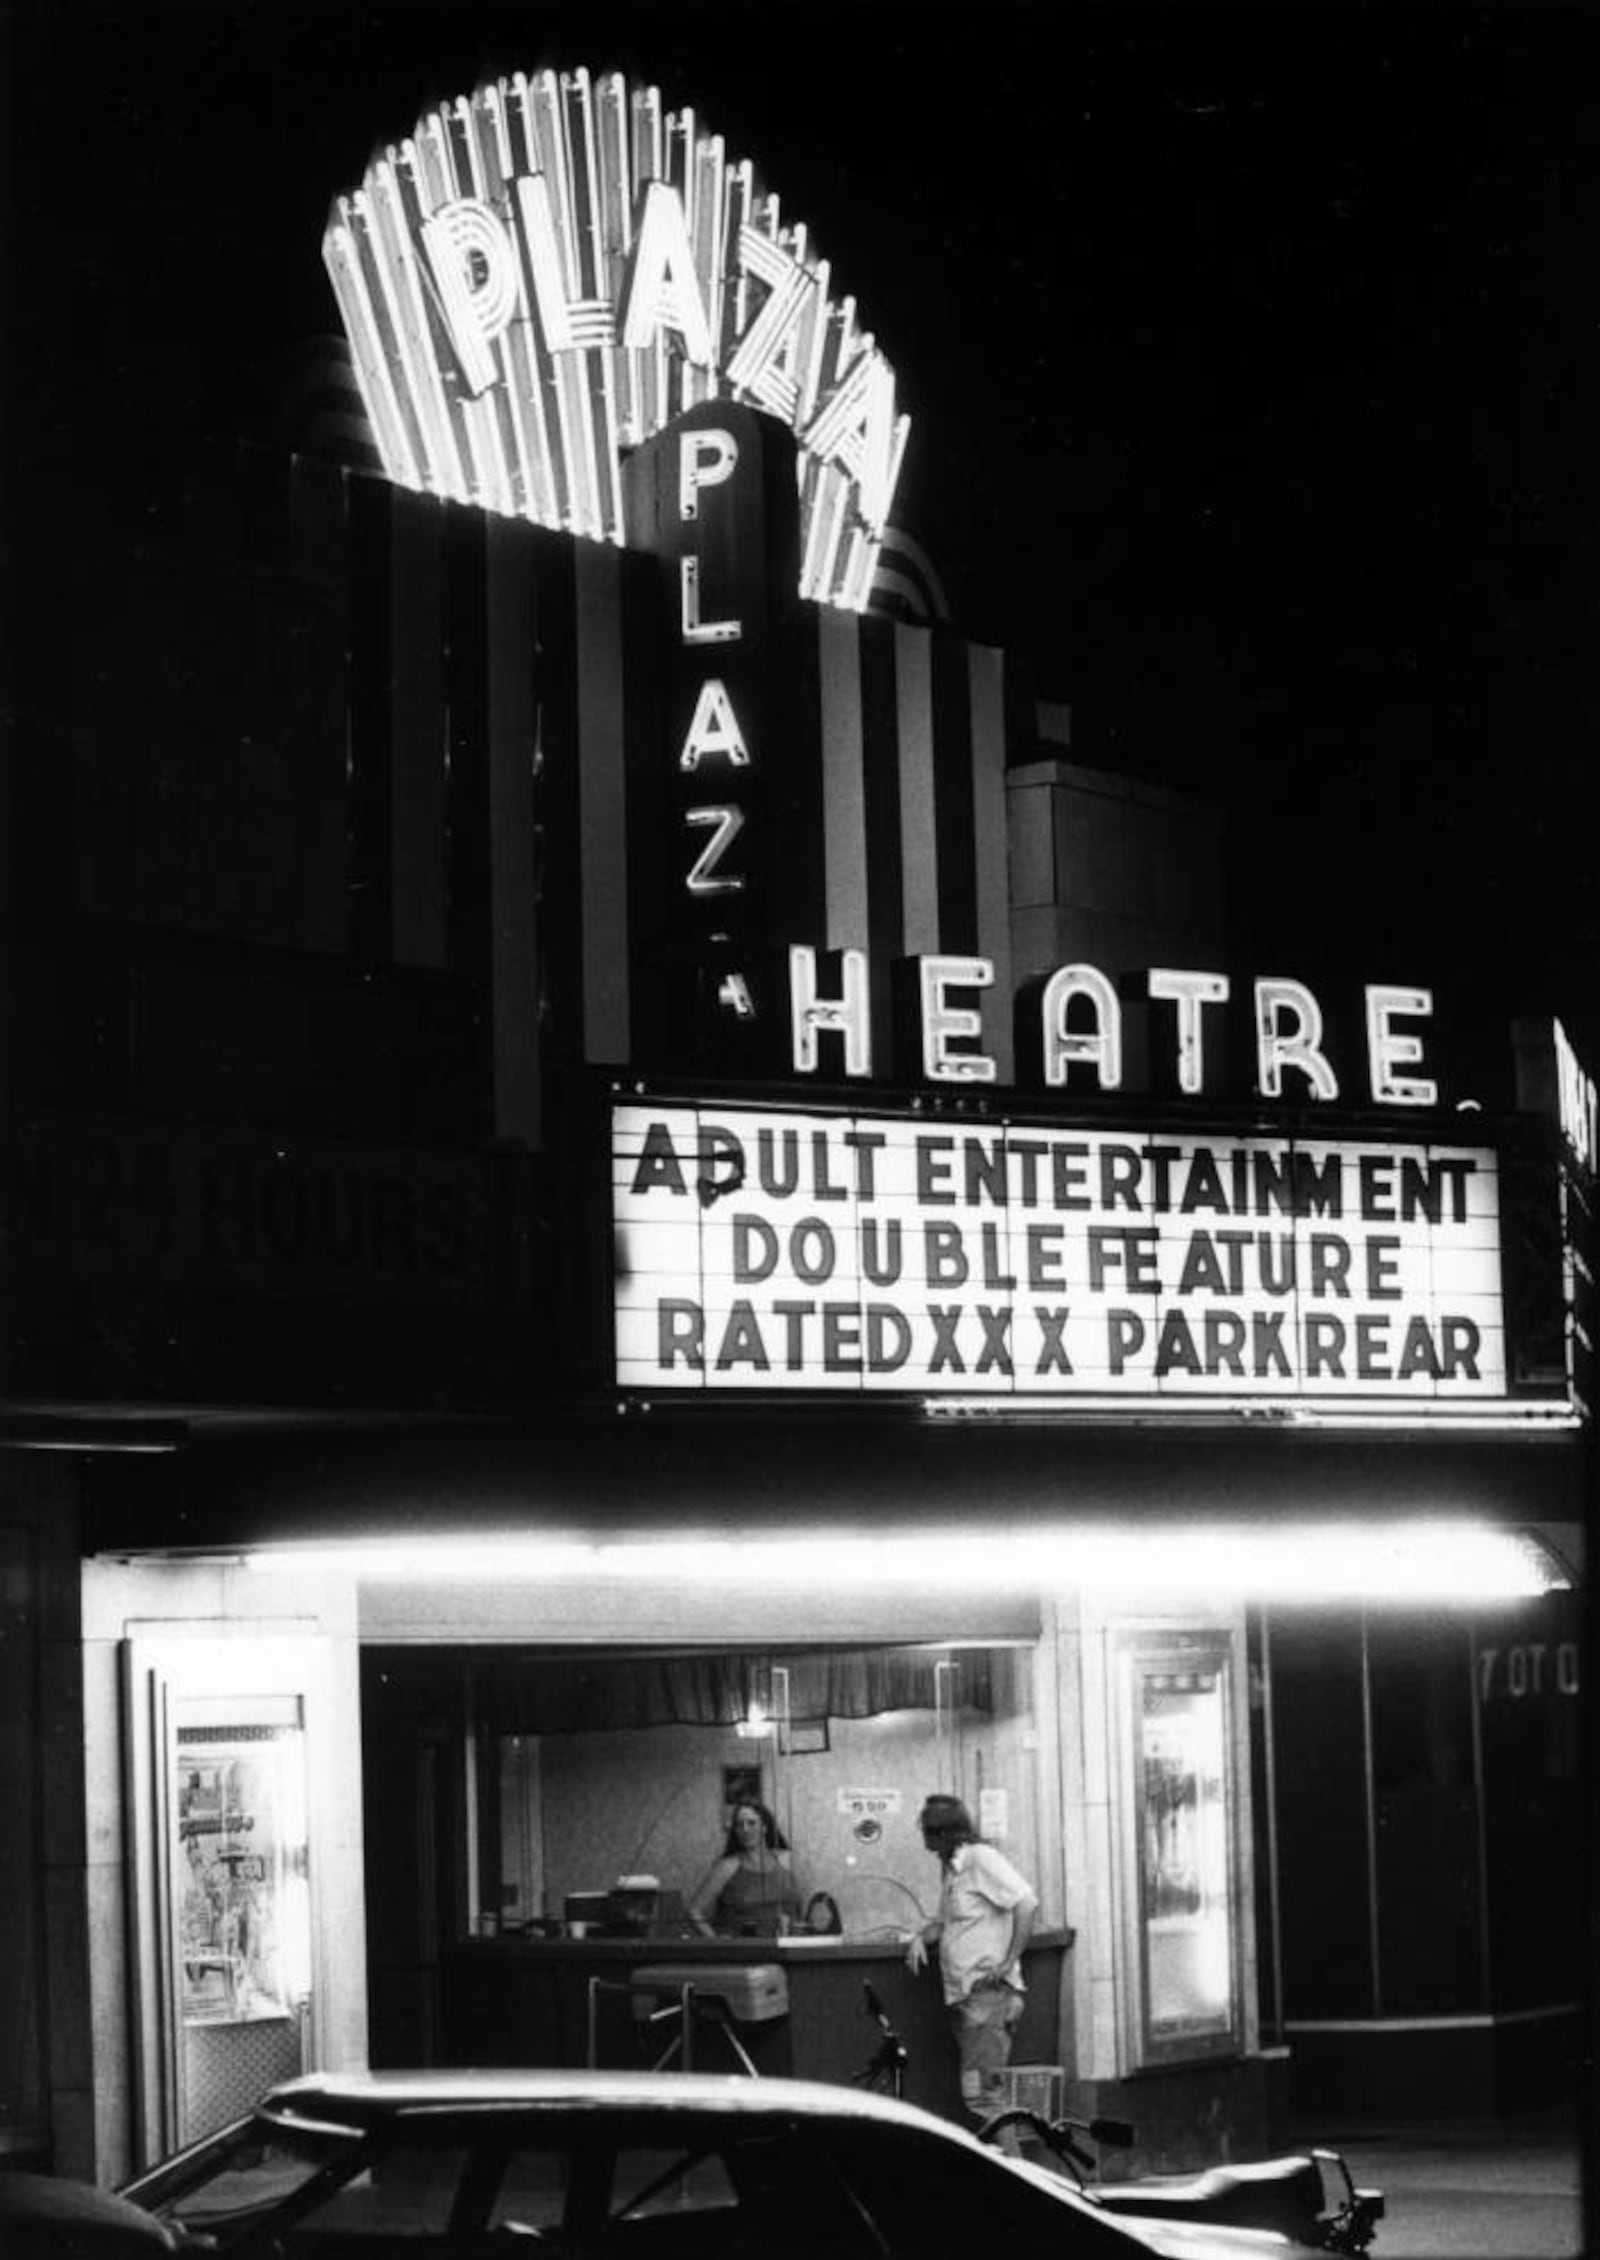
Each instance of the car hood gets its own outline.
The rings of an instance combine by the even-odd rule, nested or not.
[[[1275,2232],[1241,2228],[1213,2222],[1188,2223],[1158,2218],[1138,2218],[1110,2215],[1149,2250],[1162,2256],[1164,2260],[1296,2260],[1296,2255],[1315,2260],[1310,2248]]]
[[[1085,2191],[1050,2166],[1021,2157],[1007,2156],[1005,2162],[1013,2171],[1055,2194],[1085,2204],[1128,2236],[1133,2244],[1163,2256],[1163,2260],[1293,2260],[1302,2254],[1313,2260],[1312,2249],[1275,2231],[1237,2227],[1227,2223],[1124,2215],[1100,2201],[1093,2187]]]

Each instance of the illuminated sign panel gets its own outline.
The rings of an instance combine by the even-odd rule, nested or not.
[[[687,110],[664,113],[659,90],[581,71],[504,77],[422,117],[409,137],[372,160],[357,191],[334,202],[323,245],[381,460],[396,483],[620,545],[625,536],[622,458],[686,409],[717,398],[743,402],[792,427],[799,444],[803,596],[864,610],[909,428],[896,408],[895,373],[811,249],[805,225],[782,220],[778,199]]]
[[[1108,1403],[1249,1400],[1406,1406],[1425,1414],[1506,1395],[1496,1154],[1483,1147],[1267,1137],[1201,1137],[1021,1124],[636,1103],[613,1110],[617,1383],[628,1388],[916,1392]]]
[[[1587,1076],[1560,1022],[1551,1024],[1555,1062],[1557,1113],[1562,1135],[1577,1166],[1591,1177],[1600,1172],[1600,1096],[1593,1081]]]

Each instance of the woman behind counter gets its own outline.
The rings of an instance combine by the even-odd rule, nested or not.
[[[798,1923],[801,1907],[800,1891],[791,1867],[787,1846],[771,1811],[763,1804],[742,1801],[733,1808],[724,1849],[689,1902],[687,1913],[701,1935],[774,1936]]]

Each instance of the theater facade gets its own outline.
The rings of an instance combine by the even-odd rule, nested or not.
[[[756,171],[646,86],[551,72],[499,80],[425,118],[332,207],[326,242],[360,446],[255,449],[133,527],[58,505],[33,554],[10,916],[18,1071],[8,1096],[12,1316],[0,1473],[7,1639],[6,2025],[20,2036],[0,2108],[6,2151],[110,2181],[239,2111],[267,2081],[308,2065],[637,2061],[641,1969],[763,2007],[733,2026],[755,2069],[848,2079],[872,2049],[859,1995],[870,1978],[912,2043],[914,2096],[958,2113],[935,1992],[901,1957],[938,1884],[914,1821],[929,1790],[956,1789],[1041,1893],[1019,2060],[1059,2068],[1065,2102],[1136,2123],[1135,2168],[1260,2154],[1295,2117],[1492,2110],[1572,2090],[1582,2025],[1578,1609],[1593,1480],[1595,1085],[1553,1021],[1498,1028],[1385,963],[1359,912],[1294,965],[1233,962],[1220,811],[1092,761],[1030,657],[964,640],[894,505],[906,420],[886,353]],[[806,1914],[788,1936],[698,1940],[680,1919],[739,1799],[758,1795],[788,1835]]]

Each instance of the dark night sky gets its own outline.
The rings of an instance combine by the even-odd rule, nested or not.
[[[112,449],[146,465],[264,415],[283,348],[337,323],[318,248],[328,201],[429,104],[506,70],[583,63],[657,81],[672,105],[689,101],[802,217],[894,363],[915,427],[901,510],[941,567],[960,626],[1033,658],[1042,691],[1073,704],[1080,755],[1222,798],[1229,812],[1247,957],[1257,970],[1307,970],[1310,935],[1330,935],[1360,978],[1432,978],[1460,1009],[1557,1010],[1600,1031],[1600,479],[1600,10],[1127,7],[673,6],[138,5],[57,4],[10,18],[11,255],[18,310],[13,432],[31,462]]]

